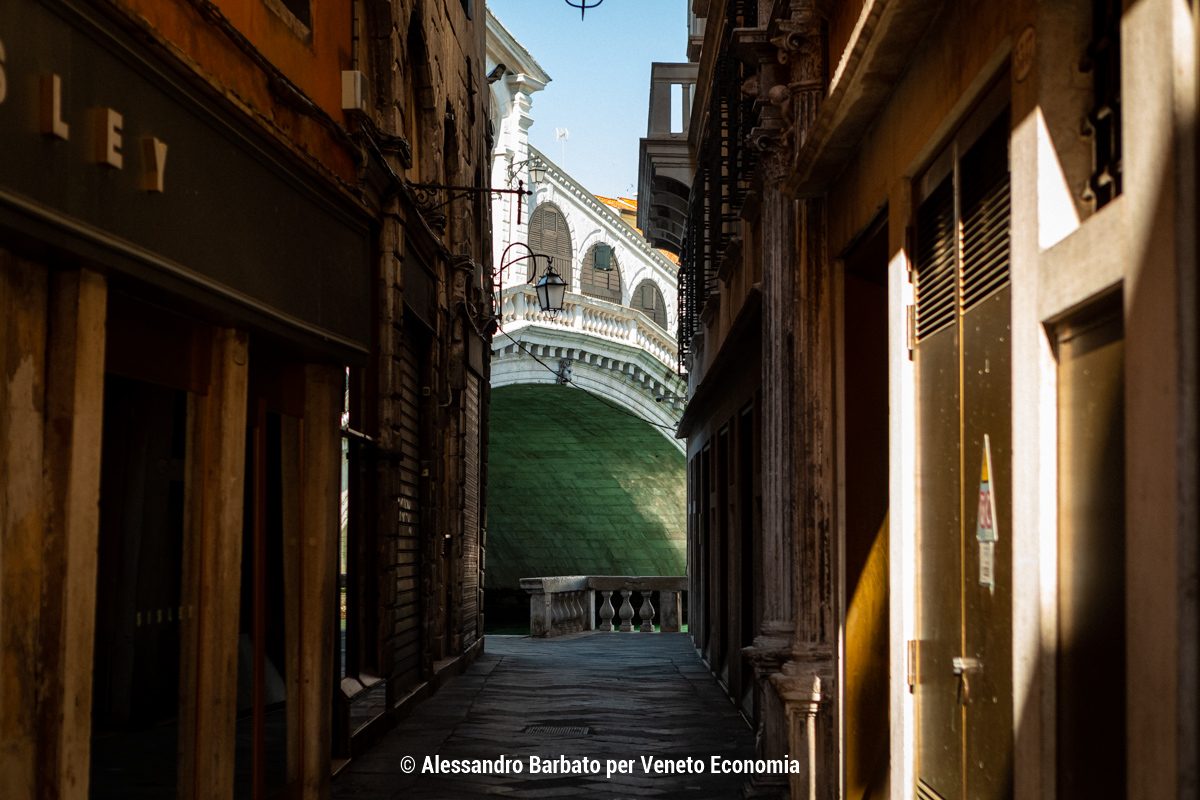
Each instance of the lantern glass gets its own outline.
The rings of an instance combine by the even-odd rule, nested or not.
[[[531,181],[535,184],[539,184],[544,180],[546,173],[546,169],[544,165],[539,162],[531,165],[530,172]]]
[[[539,306],[542,311],[558,312],[562,310],[567,284],[551,265],[547,267],[546,271],[538,282],[535,287],[538,296]]]

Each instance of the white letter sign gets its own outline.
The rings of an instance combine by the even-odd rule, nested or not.
[[[65,140],[69,139],[69,127],[62,117],[62,83],[61,78],[58,74],[42,75],[40,84],[41,94],[41,132],[46,135]]]
[[[146,191],[162,193],[164,189],[164,176],[168,147],[166,143],[154,137],[144,137],[141,141],[143,167],[141,188]]]

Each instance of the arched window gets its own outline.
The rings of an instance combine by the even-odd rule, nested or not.
[[[559,208],[551,203],[542,203],[534,211],[530,218],[528,244],[535,253],[553,256],[553,266],[570,287],[572,279],[572,249],[570,235],[565,218]],[[531,280],[545,268],[545,259],[528,259],[527,280]]]
[[[667,326],[667,312],[665,302],[661,292],[653,281],[646,279],[641,282],[633,293],[631,303],[632,307],[641,311],[651,318],[654,322],[665,330]]]
[[[621,281],[619,267],[614,249],[609,244],[599,243],[590,248],[585,255],[582,268],[580,286],[583,294],[617,303],[621,303]]]

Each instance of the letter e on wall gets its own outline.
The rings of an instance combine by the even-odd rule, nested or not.
[[[120,170],[123,166],[122,141],[123,119],[121,114],[111,108],[103,107],[90,110],[90,124],[92,139],[92,159],[95,163],[104,164]]]

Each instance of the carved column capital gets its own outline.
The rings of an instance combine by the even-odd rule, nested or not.
[[[776,51],[776,59],[784,72],[779,89],[773,89],[779,96],[777,103],[784,111],[789,146],[793,160],[810,133],[825,93],[828,78],[825,60],[826,45],[820,10],[814,0],[803,0],[793,4],[790,15],[775,22],[770,40]]]

